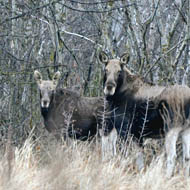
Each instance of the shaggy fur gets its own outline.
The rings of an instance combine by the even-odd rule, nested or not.
[[[132,74],[126,66],[129,60],[129,54],[124,54],[120,59],[109,59],[105,52],[101,52],[99,57],[101,62],[105,64],[104,81],[104,93],[108,101],[108,109],[112,111],[111,118],[111,122],[107,122],[107,134],[115,127],[122,138],[126,139],[129,133],[142,145],[143,138],[159,138],[166,136],[165,145],[167,157],[167,175],[171,177],[175,163],[174,161],[176,156],[176,142],[180,134],[183,140],[183,153],[185,162],[187,161],[188,172],[189,174],[190,162],[190,141],[185,135],[184,130],[187,132],[186,128],[189,128],[189,122],[190,102],[190,87],[177,85],[165,87],[152,85],[144,81],[140,76]],[[190,136],[190,134],[186,134],[186,136]]]
[[[43,81],[41,75],[40,77],[36,70],[35,77],[37,81],[40,90],[41,102],[41,111],[44,121],[45,126],[48,131],[54,133],[57,138],[69,136],[70,137],[75,137],[81,140],[86,140],[90,137],[94,136],[97,131],[97,116],[98,112],[102,107],[102,98],[86,97],[81,96],[77,93],[73,91],[66,89],[56,89],[55,86],[52,92],[52,85],[51,81]],[[42,91],[47,91],[48,97],[45,102],[49,99],[48,107],[43,105],[45,105],[48,103],[43,103],[43,96]],[[44,87],[43,83],[47,83],[45,87]]]
[[[77,139],[86,140],[90,137],[94,136],[96,134],[97,130],[97,120],[98,108],[99,110],[102,104],[102,100],[99,98],[94,98],[82,97],[75,92],[72,91],[67,89],[58,89],[54,95],[52,96],[52,100],[49,107],[47,115],[44,118],[46,128],[51,131],[53,129],[59,129],[64,130],[66,125],[68,128],[68,135],[71,137],[75,136]],[[66,134],[67,131],[63,131],[63,134]]]
[[[145,82],[140,76],[132,74],[121,61],[116,59],[112,60],[107,59],[105,63],[104,86],[104,93],[107,92],[106,97],[108,101],[108,110],[112,111],[111,118],[112,122],[108,122],[107,128],[107,132],[111,131],[114,126],[122,138],[126,139],[129,133],[141,144],[144,137],[151,137],[158,138],[164,134],[163,121],[158,108],[159,107],[157,102],[155,102],[155,98],[164,90],[164,87],[153,86],[150,84]],[[111,92],[111,84],[115,90],[112,96],[109,92],[109,88]],[[129,60],[126,57],[125,60]]]

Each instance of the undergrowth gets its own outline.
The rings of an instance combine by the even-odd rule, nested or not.
[[[72,140],[65,142],[59,143],[49,137],[45,139],[39,138],[34,142],[30,136],[21,148],[16,148],[12,145],[6,147],[0,158],[0,189],[5,190],[77,190],[115,190],[119,189],[128,190],[148,190],[146,189],[171,190],[190,189],[190,181],[185,178],[179,166],[174,176],[169,180],[165,175],[164,154],[160,148],[159,150],[158,143],[151,141],[146,143],[144,151],[145,164],[146,166],[144,170],[138,171],[136,167],[135,161],[140,150],[136,145],[132,145],[128,152],[127,156],[124,157],[122,153],[118,152],[117,156],[106,161],[102,161],[101,154],[101,145],[99,140],[95,140],[90,142],[83,142]]]

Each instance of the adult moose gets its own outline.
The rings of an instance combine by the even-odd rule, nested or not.
[[[102,98],[84,97],[81,96],[75,92],[67,89],[57,89],[58,82],[60,77],[60,71],[56,72],[51,80],[43,80],[40,72],[36,70],[34,73],[34,77],[37,83],[40,93],[40,97],[41,113],[44,119],[45,126],[48,131],[54,133],[57,139],[61,139],[61,136],[66,137],[68,133],[69,137],[75,137],[81,140],[86,140],[90,137],[94,136],[97,131],[97,118],[98,110],[101,109],[102,102]]]
[[[104,52],[100,52],[99,57],[100,61],[105,65],[104,76],[104,93],[108,102],[109,111],[112,111],[111,120],[114,120],[106,125],[109,133],[114,126],[121,137],[126,139],[129,133],[142,145],[143,138],[159,138],[165,135],[165,146],[167,157],[167,174],[170,178],[174,170],[176,153],[176,142],[180,134],[182,138],[183,148],[183,155],[184,165],[186,169],[186,172],[189,176],[190,162],[190,129],[188,125],[190,108],[190,89],[186,86],[175,85],[166,87],[162,86],[155,86],[148,83],[141,77],[132,73],[127,67],[127,64],[129,60],[129,54],[125,54],[119,59],[109,59],[108,55]]]

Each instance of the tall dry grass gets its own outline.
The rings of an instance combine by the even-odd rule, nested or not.
[[[44,141],[40,139],[36,140],[36,142],[32,142],[30,136],[21,148],[15,148],[12,146],[8,148],[5,152],[1,154],[0,161],[0,189],[5,190],[88,190],[115,190],[119,189],[128,190],[149,190],[153,189],[164,190],[171,190],[190,189],[190,180],[183,177],[182,171],[176,173],[171,179],[167,179],[165,175],[164,164],[164,158],[163,153],[159,153],[157,156],[153,156],[150,149],[145,151],[145,155],[149,154],[149,164],[144,171],[139,172],[137,171],[134,163],[139,150],[136,146],[132,147],[127,157],[125,158],[119,153],[116,157],[102,163],[100,146],[100,142],[77,142],[72,140],[68,143],[59,144],[53,141],[49,138]]]

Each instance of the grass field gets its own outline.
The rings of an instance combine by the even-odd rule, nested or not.
[[[29,137],[21,148],[15,148],[7,143],[5,150],[1,151],[0,164],[0,189],[3,190],[88,190],[137,190],[185,190],[190,189],[190,182],[189,178],[185,178],[179,166],[175,174],[170,180],[165,176],[164,153],[158,153],[157,156],[153,156],[152,151],[145,150],[145,160],[147,164],[144,171],[138,172],[136,168],[135,162],[139,149],[135,148],[131,148],[130,152],[127,157],[124,158],[119,152],[116,157],[102,162],[101,155],[101,146],[100,142],[78,142],[71,140],[68,145],[67,143],[60,144],[48,138],[44,141],[39,139],[34,143],[32,143],[30,137]]]

